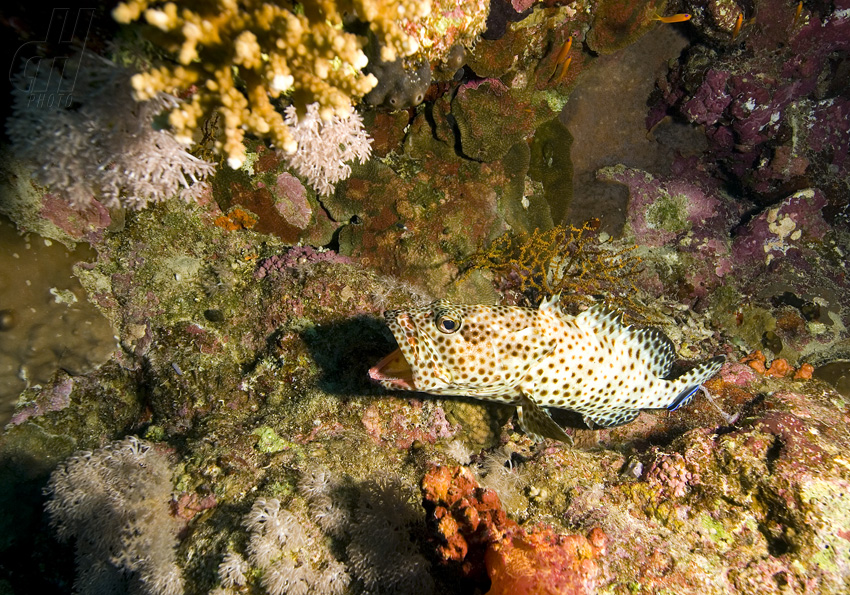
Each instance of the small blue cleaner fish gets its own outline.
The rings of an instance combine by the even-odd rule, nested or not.
[[[520,427],[537,441],[547,437],[563,441],[572,440],[542,407],[568,408],[582,414],[588,426],[612,427],[633,421],[642,409],[676,409],[690,402],[700,385],[718,372],[725,358],[719,357],[701,363],[677,378],[666,379],[676,355],[671,339],[655,328],[638,329],[623,325],[621,314],[597,305],[574,317],[563,312],[558,304],[559,295],[542,303],[538,309],[502,306],[460,305],[441,299],[418,309],[387,311],[384,316],[400,347],[369,370],[369,376],[387,389],[464,396],[516,405]]]

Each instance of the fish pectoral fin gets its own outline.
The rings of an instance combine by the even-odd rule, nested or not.
[[[603,428],[613,427],[626,424],[635,420],[641,411],[634,409],[619,409],[601,413],[596,413],[584,416],[585,423],[592,429],[594,429],[594,425]]]
[[[540,442],[545,438],[549,438],[568,443],[572,446],[573,440],[551,417],[548,412],[543,409],[532,399],[525,395],[521,395],[517,408],[518,419],[520,428],[536,442]]]

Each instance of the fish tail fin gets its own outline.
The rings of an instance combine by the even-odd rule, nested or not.
[[[671,382],[677,389],[671,401],[666,407],[669,411],[673,411],[689,403],[701,385],[716,374],[720,369],[725,361],[725,358],[721,356],[701,363]]]

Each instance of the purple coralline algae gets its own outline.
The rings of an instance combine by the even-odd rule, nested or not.
[[[280,173],[272,190],[275,200],[274,207],[288,223],[300,229],[305,229],[311,221],[312,210],[308,201],[306,189],[298,178],[288,173]]]
[[[72,238],[91,242],[99,237],[92,234],[101,232],[111,224],[111,218],[108,211],[100,202],[93,200],[81,207],[75,208],[62,198],[52,193],[47,193],[43,197],[39,215],[54,224]]]
[[[728,72],[709,69],[706,73],[703,83],[692,96],[682,105],[681,110],[684,116],[690,121],[698,125],[714,126],[719,121],[725,110],[733,100],[726,90],[726,86],[730,76]]]
[[[779,0],[760,1],[751,22],[746,22],[736,51],[697,45],[692,47],[686,59],[660,84],[664,102],[692,123],[704,126],[712,154],[726,175],[742,183],[746,189],[766,197],[797,190],[805,177],[819,179],[831,185],[848,174],[846,157],[850,140],[848,128],[848,100],[841,91],[846,87],[846,75],[840,72],[841,55],[850,49],[850,3],[837,1],[833,10],[804,9],[797,19],[786,1]],[[653,110],[650,127],[661,117],[663,111]]]
[[[757,379],[756,373],[751,367],[742,363],[734,362],[728,362],[721,368],[720,377],[725,384],[729,384],[737,386],[746,386]]]
[[[433,403],[413,400],[404,405],[399,401],[372,405],[364,411],[361,419],[364,427],[374,441],[402,450],[409,448],[416,442],[435,444],[438,440],[452,438],[460,428],[449,423],[442,407],[433,405]]]
[[[744,225],[739,224],[750,205],[745,200],[736,200],[705,171],[705,167],[698,160],[679,158],[673,164],[671,175],[655,175],[636,169],[617,166],[604,168],[597,173],[600,179],[625,184],[629,190],[626,233],[630,240],[643,247],[645,261],[657,263],[637,279],[637,284],[654,295],[671,294],[693,298],[708,297],[720,284],[761,296],[769,287],[788,289],[813,297],[825,292],[830,295],[838,295],[847,282],[845,277],[826,274],[826,260],[832,257],[825,243],[831,229],[821,212],[828,205],[825,195],[819,188],[796,191],[756,214]],[[799,271],[807,271],[812,274],[800,276]]]
[[[37,393],[36,399],[20,406],[9,422],[13,425],[18,425],[28,420],[48,413],[62,410],[70,404],[70,396],[74,386],[74,378],[69,376],[60,377]]]
[[[652,485],[659,486],[659,495],[668,497],[681,498],[689,491],[691,486],[700,483],[700,477],[695,465],[691,464],[689,469],[688,463],[682,455],[678,453],[667,455],[659,453],[646,472],[646,480]]]
[[[736,266],[731,257],[731,244],[728,233],[745,210],[746,205],[735,201],[703,172],[698,171],[690,160],[682,160],[674,164],[674,176],[655,176],[641,170],[619,166],[604,168],[598,172],[599,179],[625,184],[629,189],[626,234],[629,240],[652,251],[664,247],[677,250],[677,259],[684,259],[688,264],[680,269],[681,279],[689,288],[688,292],[697,297],[704,296],[719,284]],[[652,274],[638,281],[644,288],[657,295],[671,290],[673,279]]]
[[[279,273],[291,269],[297,269],[307,265],[321,262],[342,263],[353,263],[352,259],[330,250],[318,250],[311,246],[294,246],[281,254],[272,256],[261,260],[255,272],[256,279],[262,279],[273,273]]]
[[[622,183],[629,187],[628,222],[630,232],[637,244],[642,246],[655,247],[666,245],[690,231],[717,228],[728,229],[741,214],[744,207],[734,201],[720,189],[716,181],[693,170],[688,178],[684,172],[695,164],[684,160],[675,167],[677,175],[665,179],[637,169],[621,167],[604,168],[598,175],[601,179]]]
[[[768,265],[776,258],[787,255],[790,250],[798,251],[805,250],[806,243],[822,240],[829,229],[820,212],[826,204],[826,200],[820,190],[803,190],[792,195],[762,212],[752,219],[733,241],[732,248],[732,258],[739,263],[756,262],[763,261],[764,265]]]

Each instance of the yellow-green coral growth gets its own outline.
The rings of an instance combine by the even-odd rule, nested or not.
[[[197,128],[214,112],[221,112],[224,138],[217,141],[216,148],[227,156],[230,166],[239,167],[245,160],[244,134],[248,132],[271,139],[276,146],[292,153],[298,146],[283,118],[272,102],[285,93],[300,110],[317,101],[323,119],[349,115],[355,102],[375,86],[377,79],[360,71],[368,62],[362,49],[366,38],[344,31],[343,17],[355,17],[367,22],[381,45],[384,60],[414,54],[419,43],[404,32],[404,25],[430,14],[430,2],[413,0],[307,0],[301,4],[277,0],[183,0],[163,3],[146,0],[132,0],[117,5],[112,15],[121,23],[129,23],[143,17],[149,26],[150,38],[175,55],[176,63],[153,68],[132,78],[137,100],[148,100],[161,91],[174,94],[192,92],[191,98],[170,112],[169,120],[176,137],[189,145]]]
[[[609,236],[598,233],[598,222],[592,221],[580,226],[559,226],[547,231],[536,229],[529,234],[515,235],[508,233],[498,238],[486,249],[470,255],[461,265],[466,273],[476,269],[489,269],[504,283],[515,285],[529,304],[536,304],[546,297],[561,294],[563,300],[592,301],[592,296],[603,294],[612,302],[635,308],[632,296],[637,291],[631,279],[640,265],[640,259],[630,253],[637,247],[615,248]]]

